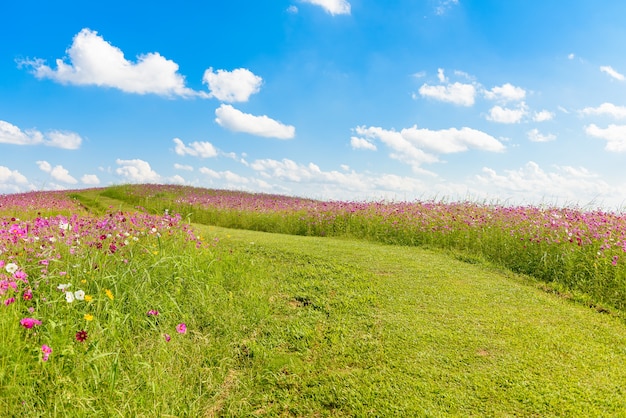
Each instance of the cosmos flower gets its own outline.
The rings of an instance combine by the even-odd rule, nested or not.
[[[87,331],[83,330],[81,330],[77,332],[75,336],[76,341],[81,342],[81,343],[87,340],[88,336],[88,335]]]
[[[36,325],[41,325],[42,323],[41,321],[33,318],[23,318],[20,322],[21,325],[26,328],[29,329],[33,328]]]

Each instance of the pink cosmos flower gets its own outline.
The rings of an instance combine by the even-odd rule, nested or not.
[[[185,323],[181,323],[176,326],[176,330],[178,333],[185,334],[187,331],[187,327]]]
[[[43,345],[42,345],[41,349],[43,353],[42,359],[43,361],[47,361],[49,357],[49,356],[52,352],[53,351],[52,348],[45,344]]]
[[[164,336],[164,337],[167,343],[168,342],[171,340],[171,336],[169,334],[165,333]]]
[[[15,298],[13,297],[11,297],[7,299],[3,303],[7,306],[15,302]]]
[[[23,295],[22,296],[24,300],[30,300],[33,298],[33,294],[31,289],[26,289],[23,293]]]
[[[147,312],[148,317],[149,316],[155,316],[159,315],[159,314],[158,310],[157,310],[152,309]]]
[[[23,318],[20,322],[21,325],[26,328],[29,329],[33,328],[36,325],[41,325],[42,323],[41,321],[33,318]]]

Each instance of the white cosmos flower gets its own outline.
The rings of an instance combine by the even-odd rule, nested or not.
[[[5,268],[8,273],[13,274],[18,270],[18,268],[17,264],[13,263],[9,263],[7,264],[6,264]]]
[[[73,302],[75,298],[74,293],[70,292],[65,292],[65,296],[66,300],[68,303],[72,303]]]
[[[66,283],[68,284],[59,284],[57,287],[57,289],[65,292],[70,286],[71,288],[71,283]]]
[[[74,292],[74,296],[76,300],[80,300],[80,301],[84,300],[85,296],[85,292],[82,290],[76,290],[78,291]]]

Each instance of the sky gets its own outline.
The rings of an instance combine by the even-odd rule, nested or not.
[[[110,1],[104,2],[25,0],[0,3],[0,185],[0,194],[45,190],[78,189],[130,183],[160,183],[289,195],[319,199],[368,201],[457,200],[516,205],[549,205],[624,210],[626,201],[626,3],[609,0],[346,0]]]

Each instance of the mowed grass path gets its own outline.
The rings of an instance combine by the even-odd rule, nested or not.
[[[347,240],[292,236],[198,226],[199,232],[208,237],[217,236],[245,274],[238,276],[235,286],[257,302],[249,304],[250,314],[257,316],[246,338],[236,343],[239,361],[226,376],[208,415],[393,416],[626,416],[626,326],[623,321],[540,290],[530,280],[480,265],[463,262],[441,252]]]

